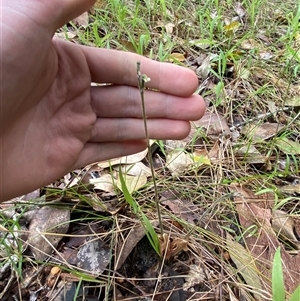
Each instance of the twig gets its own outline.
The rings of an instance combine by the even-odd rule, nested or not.
[[[155,193],[155,200],[157,212],[159,223],[161,235],[163,235],[163,227],[161,217],[160,207],[159,205],[158,194],[153,163],[151,151],[151,147],[149,142],[149,138],[147,125],[146,116],[145,104],[144,99],[145,83],[149,82],[151,80],[145,74],[141,74],[140,68],[141,64],[140,62],[137,62],[137,71],[138,85],[140,93],[142,105],[142,112],[144,124],[145,134],[147,143],[148,153],[148,158],[150,166],[152,179]]]

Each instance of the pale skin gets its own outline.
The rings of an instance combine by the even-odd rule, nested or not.
[[[141,71],[152,79],[146,86],[155,90],[145,90],[145,99],[148,128],[150,139],[182,139],[189,133],[190,127],[189,121],[199,119],[204,113],[205,107],[202,97],[193,94],[199,84],[196,76],[191,70],[166,63],[160,63],[135,54],[83,46],[53,38],[55,30],[85,11],[93,4],[94,0],[2,0],[0,6],[1,17],[0,24],[1,39],[0,104],[0,165],[0,201],[4,201],[48,184],[73,170],[95,162],[139,152],[146,147],[140,96],[137,86],[136,63],[141,61]],[[109,86],[91,87],[91,82],[114,84]]]

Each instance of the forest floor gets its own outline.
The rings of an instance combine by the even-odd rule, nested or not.
[[[0,218],[0,300],[66,300],[154,300],[158,301],[213,300],[243,301],[266,300],[300,300],[300,288],[292,295],[300,283],[300,41],[300,5],[298,0],[213,1],[193,0],[105,0],[97,2],[92,9],[59,30],[55,36],[80,44],[135,52],[154,59],[184,66],[195,71],[199,79],[198,93],[205,99],[207,110],[203,118],[192,123],[190,135],[182,141],[151,141],[150,156],[145,152],[105,162],[99,162],[68,175],[49,186],[1,205]],[[35,230],[42,223],[44,232],[37,234]],[[156,186],[151,175],[151,164],[154,168]]]

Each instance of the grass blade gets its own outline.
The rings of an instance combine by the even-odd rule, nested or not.
[[[127,187],[122,173],[120,168],[119,172],[120,180],[123,194],[124,194],[125,199],[129,205],[130,205],[134,212],[139,218],[142,224],[149,241],[152,246],[158,255],[160,255],[160,248],[158,236],[154,229],[153,225],[151,223],[145,214],[140,210],[139,206],[132,196],[131,195]]]
[[[280,246],[276,251],[274,255],[272,271],[272,289],[273,301],[284,301],[285,299],[285,291],[283,275],[283,274],[280,251]]]
[[[133,210],[135,214],[137,214],[139,210],[138,211],[138,206],[134,199],[132,197],[127,187],[122,173],[121,169],[120,167],[119,172],[120,180],[123,194],[124,194],[125,199],[129,205],[130,205]]]
[[[290,301],[299,301],[300,299],[300,284],[291,296],[289,300]]]

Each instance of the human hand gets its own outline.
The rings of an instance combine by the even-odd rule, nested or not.
[[[140,96],[137,86],[136,63],[141,61],[141,71],[152,79],[146,86],[154,90],[145,90],[145,99],[148,128],[150,139],[183,139],[190,131],[189,120],[197,120],[204,114],[205,106],[202,97],[193,94],[198,84],[197,78],[192,71],[171,64],[159,63],[131,53],[81,46],[53,38],[56,29],[88,9],[94,1],[80,0],[47,1],[27,0],[2,0],[1,5],[2,17],[0,29],[2,33],[1,50],[1,125],[0,142],[1,146],[0,191],[0,202],[50,183],[72,170],[94,162],[125,155],[140,151],[146,147]],[[91,86],[91,82],[113,84],[104,86]]]

